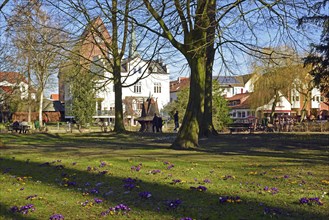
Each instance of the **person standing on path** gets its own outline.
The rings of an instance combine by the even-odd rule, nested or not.
[[[176,113],[174,115],[174,120],[175,126],[174,131],[178,131],[177,130],[179,127],[179,120],[178,111],[176,111]]]

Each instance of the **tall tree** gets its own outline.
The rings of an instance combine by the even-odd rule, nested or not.
[[[302,95],[303,99],[301,111],[301,116],[300,120],[303,121],[306,115],[307,109],[306,109],[311,99],[312,91],[315,87],[314,79],[312,75],[310,75],[310,73],[312,69],[311,65],[306,65],[306,66],[299,62],[292,66],[291,69],[293,69],[293,82],[292,88],[296,91],[301,95]]]
[[[79,128],[83,125],[85,125],[92,122],[93,118],[92,117],[94,114],[96,109],[95,102],[96,93],[95,86],[95,76],[90,72],[86,70],[81,68],[79,64],[73,66],[70,72],[70,76],[72,80],[69,80],[72,82],[70,86],[71,90],[70,92],[73,98],[71,103],[66,104],[72,104],[72,114],[75,118],[75,119],[79,126]]]
[[[18,52],[21,56],[22,63],[25,63],[29,81],[29,93],[30,95],[31,83],[31,79],[35,78],[36,82],[35,85],[38,85],[39,103],[39,120],[42,127],[42,116],[44,92],[47,84],[51,75],[54,74],[54,69],[57,68],[57,59],[60,52],[60,48],[53,45],[60,43],[65,36],[59,32],[59,27],[56,23],[52,21],[48,14],[42,9],[41,4],[37,1],[22,1],[17,3],[15,9],[15,13],[10,22],[10,28],[13,29],[13,41],[16,46]]]
[[[150,30],[168,40],[186,59],[191,71],[190,92],[190,100],[180,130],[172,147],[177,148],[183,148],[198,147],[198,137],[211,133],[210,113],[211,105],[210,99],[211,81],[209,76],[212,71],[212,67],[214,60],[214,47],[218,48],[217,53],[220,62],[226,69],[230,67],[230,60],[236,60],[244,54],[251,54],[256,51],[258,56],[262,54],[261,43],[263,40],[263,45],[279,44],[288,41],[293,35],[292,30],[290,25],[296,21],[296,17],[305,10],[305,1],[302,0],[287,4],[283,1],[265,1],[261,0],[253,1],[238,0],[234,1],[196,0],[186,0],[182,1],[178,0],[162,2],[143,0],[145,6],[157,25],[153,23],[148,27]]]
[[[124,75],[121,71],[123,66],[123,62],[124,56],[127,52],[126,47],[128,43],[128,36],[134,36],[134,29],[132,20],[130,17],[135,9],[133,1],[129,0],[120,1],[114,0],[111,1],[107,0],[103,1],[99,0],[89,2],[78,0],[70,0],[68,1],[60,0],[56,2],[52,1],[47,1],[66,17],[70,12],[74,11],[74,16],[69,16],[70,21],[76,23],[80,26],[85,27],[84,21],[89,29],[92,33],[93,38],[89,43],[93,44],[95,49],[99,51],[101,58],[95,62],[92,57],[80,56],[83,62],[96,66],[100,69],[102,73],[107,72],[112,74],[109,75],[99,74],[100,79],[104,84],[98,84],[100,90],[110,83],[114,83],[115,103],[115,117],[114,132],[125,132],[122,96],[122,88],[131,86],[149,75],[148,71],[143,72],[135,81],[129,82],[127,79],[134,74],[138,74],[132,69],[128,70],[128,74]],[[131,46],[130,48],[129,59],[137,58],[137,44],[134,42],[130,42]],[[96,14],[103,23],[101,26],[97,23],[93,22]],[[104,29],[111,28],[111,36],[108,38],[104,33]],[[140,34],[142,38],[146,39],[147,33]],[[79,57],[79,51],[70,51]],[[149,48],[157,42],[156,39],[152,44],[148,42],[150,46],[145,48]],[[98,61],[101,61],[107,65],[100,65]],[[77,31],[68,30],[68,32],[77,33]],[[153,58],[156,54],[154,53],[149,57]],[[137,39],[130,39],[133,41]],[[138,55],[142,57],[139,53]]]
[[[323,0],[321,1],[316,1],[313,3],[312,10],[309,16],[305,16],[299,20],[300,24],[311,23],[318,25],[322,29],[322,33],[320,43],[311,45],[312,49],[311,54],[305,58],[305,65],[311,64],[313,67],[310,73],[314,78],[315,85],[317,85],[324,94],[325,96],[329,98],[329,16],[328,12],[329,10],[328,6],[329,0]]]
[[[166,19],[163,14],[169,5],[161,4],[154,6],[153,2],[147,0],[143,0],[146,7],[153,17],[158,23],[162,30],[159,34],[169,40],[170,43],[184,55],[191,69],[189,102],[184,116],[183,121],[176,139],[172,145],[173,148],[192,148],[198,146],[198,138],[200,132],[200,128],[209,127],[201,125],[203,119],[209,120],[208,116],[204,118],[206,90],[206,70],[207,63],[211,64],[213,59],[210,53],[207,61],[207,52],[211,53],[212,46],[210,46],[207,51],[207,43],[213,44],[214,35],[213,34],[216,27],[213,15],[216,8],[216,1],[214,0],[197,1],[195,6],[191,6],[189,1],[185,2],[182,6],[181,1],[175,0],[170,7],[177,13],[180,21],[178,22],[183,33],[184,43],[179,42],[171,31]],[[211,108],[211,106],[207,106],[207,109]]]
[[[269,48],[264,51],[265,54],[272,54],[269,60],[260,59],[258,66],[254,66],[254,73],[257,79],[254,84],[254,90],[250,97],[252,108],[255,109],[264,105],[271,103],[271,110],[270,117],[272,122],[275,113],[276,107],[281,98],[288,97],[293,87],[293,83],[295,78],[296,72],[295,68],[297,60],[296,55],[288,48],[279,48],[273,49]]]

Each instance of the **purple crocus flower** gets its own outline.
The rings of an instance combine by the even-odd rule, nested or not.
[[[9,209],[13,212],[18,212],[19,210],[20,209],[16,206],[14,206]]]
[[[180,183],[182,181],[179,179],[173,179],[172,182],[173,184]]]
[[[140,192],[139,195],[141,198],[146,199],[150,198],[152,196],[150,192],[144,191],[146,192]]]
[[[91,189],[90,192],[92,194],[98,194],[99,193],[98,189],[94,188],[95,189]]]
[[[183,202],[179,199],[175,199],[177,200],[171,200],[167,201],[167,207],[170,209],[175,209]]]
[[[207,190],[208,189],[204,186],[200,186],[202,185],[198,186],[196,189],[199,191],[203,191],[202,192]]]
[[[101,161],[100,165],[98,166],[100,167],[104,167],[108,164],[104,161]]]
[[[54,215],[50,216],[49,220],[64,220],[64,216],[61,214],[52,214]]]
[[[29,211],[33,212],[35,209],[34,205],[32,204],[28,204],[24,206],[22,206],[19,210],[19,212],[23,214],[28,214]]]
[[[33,195],[31,195],[26,197],[26,200],[31,200],[37,197],[37,194]]]
[[[308,198],[304,197],[302,198],[298,201],[302,204],[308,204],[309,200]]]
[[[94,198],[95,203],[97,203],[98,204],[104,202],[102,200],[98,198]]]
[[[152,170],[151,173],[152,174],[162,173],[160,172],[162,171],[158,169],[156,170]]]
[[[212,182],[208,179],[203,180],[204,183],[210,183]]]

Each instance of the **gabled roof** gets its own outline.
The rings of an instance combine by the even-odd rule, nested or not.
[[[27,84],[28,83],[25,77],[21,74],[17,72],[0,72],[0,82],[6,81],[12,84],[17,84],[21,82],[23,82]]]
[[[138,55],[134,57],[129,57],[125,59],[122,60],[121,66],[121,70],[122,72],[126,72],[128,71],[127,68],[128,63],[129,63],[136,59],[139,59],[143,61],[148,64],[148,72],[149,70],[151,74],[169,74],[167,71],[167,66],[160,60],[144,60]]]
[[[183,89],[188,87],[190,83],[190,78],[188,77],[179,77],[178,79],[170,82],[170,92],[177,92],[182,90]]]
[[[240,103],[236,105],[232,106],[228,106],[232,109],[245,109],[250,108],[250,103],[249,96],[252,94],[250,93],[240,93],[242,94],[237,94],[227,99],[229,101],[227,102],[240,101]]]
[[[229,98],[226,99],[229,101],[241,100],[245,99],[251,95],[251,93],[239,93],[241,94],[237,94]]]
[[[7,94],[12,94],[13,92],[14,91],[12,87],[8,86],[0,86],[0,89],[6,93]]]
[[[246,75],[229,76],[218,76],[213,78],[216,79],[217,79],[221,86],[238,86],[243,87],[251,78],[253,74],[244,74]]]
[[[241,81],[239,80],[238,79],[236,76],[220,76],[216,77],[216,78],[220,84],[221,85],[243,85]]]
[[[43,104],[43,111],[52,112],[60,112],[64,111],[64,106],[62,105],[60,101],[53,101],[48,99],[44,99]]]

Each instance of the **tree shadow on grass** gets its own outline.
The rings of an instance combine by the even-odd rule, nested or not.
[[[0,171],[5,175],[12,175],[17,177],[26,176],[33,177],[28,181],[39,182],[48,186],[57,187],[67,193],[67,188],[60,184],[57,180],[66,177],[70,179],[75,175],[74,182],[76,183],[69,187],[74,193],[82,193],[81,188],[87,187],[90,194],[95,187],[100,192],[96,196],[105,200],[113,204],[123,203],[131,207],[134,213],[141,211],[153,212],[155,216],[163,216],[163,219],[179,219],[185,216],[191,217],[194,219],[250,219],[248,218],[257,219],[272,218],[274,215],[281,219],[327,219],[327,215],[303,211],[290,210],[283,207],[273,207],[258,204],[264,201],[259,201],[251,195],[250,197],[241,198],[243,202],[238,204],[231,203],[219,204],[219,197],[227,194],[226,189],[216,190],[221,194],[214,194],[207,191],[203,192],[183,188],[178,185],[162,184],[155,182],[141,182],[137,180],[139,187],[129,191],[123,187],[123,178],[99,173],[99,171],[83,171],[65,167],[59,161],[49,162],[41,164],[33,162],[25,162],[12,159],[1,158],[0,163]],[[10,217],[16,220],[16,215],[12,215],[8,210],[9,206],[2,201],[0,215]],[[176,209],[170,208],[168,201],[180,199],[183,203]],[[139,198],[139,192],[147,191],[152,193],[152,197],[147,200]],[[265,206],[269,211],[268,215],[264,215],[264,210]],[[196,187],[197,183],[186,183]],[[105,184],[97,186],[99,182]],[[146,218],[141,215],[141,219]],[[129,177],[128,171],[126,176]],[[88,181],[88,186],[85,185]]]
[[[299,161],[305,163],[317,163],[326,165],[329,164],[329,134],[287,134],[277,133],[275,134],[248,134],[220,135],[207,139],[201,140],[200,143],[201,147],[197,150],[199,151],[224,155],[249,156],[257,156],[274,157]]]

